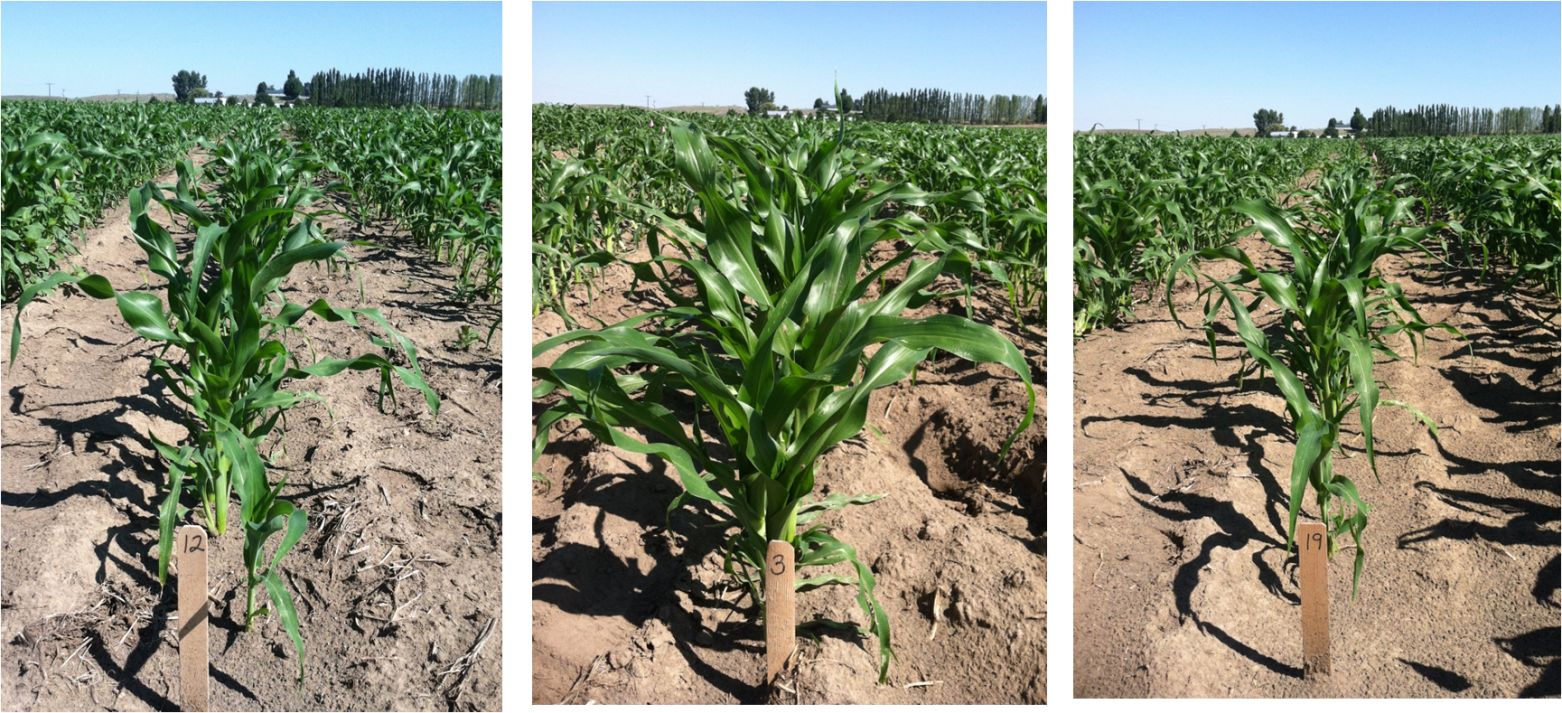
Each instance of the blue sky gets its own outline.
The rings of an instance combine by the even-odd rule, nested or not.
[[[1355,3],[1185,2],[1153,3],[1076,2],[1074,6],[1075,129],[1086,130],[1099,121],[1106,128],[1136,128],[1135,119],[1143,119],[1143,128],[1252,128],[1252,114],[1261,107],[1283,112],[1286,124],[1319,129],[1332,117],[1346,121],[1355,107],[1368,116],[1375,108],[1440,103],[1491,108],[1554,105],[1562,99],[1562,2],[1379,2]]]
[[[837,69],[842,87],[856,97],[871,89],[939,88],[953,92],[1022,94],[1046,93],[1046,8],[1044,2],[867,2],[845,3],[803,2],[636,3],[534,2],[532,8],[533,102],[644,105],[648,93],[656,106],[743,105],[743,92],[755,85],[774,91],[776,105],[811,107],[814,99],[829,97]]]
[[[0,94],[42,95],[50,91],[44,82],[52,82],[55,95],[63,88],[69,97],[142,92],[172,92],[171,76],[183,68],[207,75],[209,91],[251,95],[261,80],[280,88],[291,68],[306,82],[314,72],[336,68],[347,73],[388,66],[439,74],[502,74],[501,2],[311,2],[85,3],[0,1]]]

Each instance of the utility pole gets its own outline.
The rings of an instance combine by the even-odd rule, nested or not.
[[[48,94],[52,99],[52,83],[50,82],[46,82],[46,85],[48,85],[48,90],[49,94]]]
[[[646,99],[646,107],[649,111],[650,107],[650,95],[645,95]]]
[[[1136,122],[1137,130],[1142,131],[1142,119],[1136,119]]]

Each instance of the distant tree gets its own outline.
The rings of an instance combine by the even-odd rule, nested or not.
[[[297,100],[304,90],[304,86],[293,70],[289,70],[287,79],[284,84],[284,94],[288,100],[293,101]]]
[[[786,105],[782,105],[781,108],[782,111],[789,111],[789,107]]]
[[[758,114],[763,111],[763,105],[773,102],[774,98],[774,94],[770,90],[757,87],[752,87],[743,94],[750,115]]]
[[[1354,112],[1349,122],[1350,128],[1353,134],[1360,133],[1366,126],[1366,118],[1357,107]]]
[[[1237,130],[1233,130],[1230,136],[1230,138],[1241,138],[1241,134]]]
[[[1254,123],[1259,136],[1266,136],[1271,132],[1271,126],[1283,123],[1283,114],[1273,110],[1267,109],[1259,109],[1253,116]],[[1279,130],[1285,130],[1282,125]]]
[[[1043,124],[1047,124],[1047,104],[1044,96],[1038,95],[1036,99],[1035,108],[1035,115],[1036,123]]]
[[[267,86],[265,82],[261,82],[257,85],[257,89],[254,98],[254,103],[259,105],[274,106],[274,102],[267,92]]]
[[[1296,137],[1301,138],[1316,138],[1316,135],[1309,130],[1301,130]]]
[[[194,92],[198,89],[204,92],[207,80],[205,76],[191,70],[180,70],[177,74],[173,75],[172,80],[177,103],[186,104],[193,103],[194,98],[201,95]]]
[[[147,102],[149,104],[154,104],[159,103],[155,95],[150,96]]]
[[[820,110],[824,108],[824,103],[821,97],[816,99],[812,107],[816,110]]]
[[[223,99],[224,93],[220,91],[216,91],[214,94],[214,97],[219,100]]]
[[[240,99],[236,96],[229,96],[227,99],[227,106],[236,106],[240,104]]]
[[[1269,125],[1265,133],[1266,136],[1278,132],[1284,132],[1288,129],[1282,124],[1277,123]]]
[[[854,104],[854,100],[846,89],[840,89],[837,105],[840,112],[847,113],[853,110]]]

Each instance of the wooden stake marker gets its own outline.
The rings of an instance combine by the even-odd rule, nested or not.
[[[1327,567],[1328,557],[1326,528],[1321,522],[1298,525],[1297,536],[1299,543],[1304,664],[1304,678],[1313,679],[1330,673],[1329,618]]]
[[[208,584],[207,551],[207,536],[202,526],[190,525],[180,528],[177,539],[178,551],[178,572],[180,684],[182,710],[189,711],[209,711]]]
[[[772,540],[768,544],[765,565],[765,578],[766,614],[765,619],[767,666],[766,685],[774,685],[780,675],[786,672],[795,649],[795,577],[794,550],[790,543]]]

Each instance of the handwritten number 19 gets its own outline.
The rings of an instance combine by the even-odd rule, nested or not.
[[[1306,549],[1311,550],[1317,549],[1321,551],[1324,547],[1324,535],[1321,533],[1312,533],[1307,536]]]

